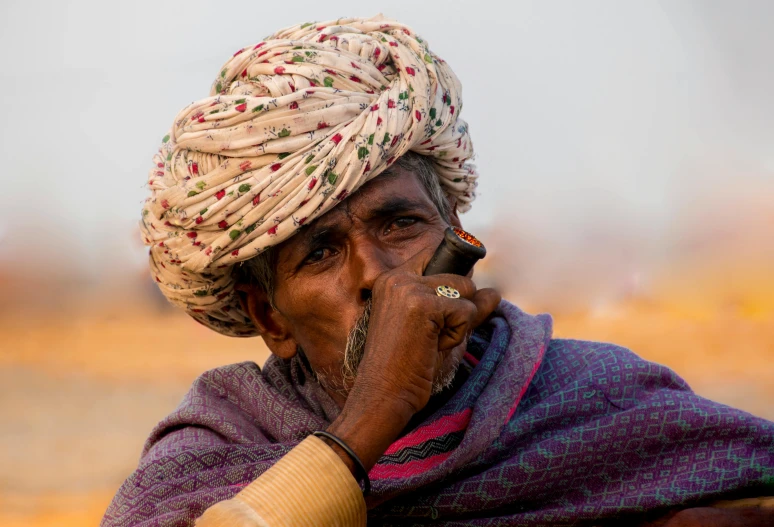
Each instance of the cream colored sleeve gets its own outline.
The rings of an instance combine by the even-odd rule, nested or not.
[[[339,456],[324,442],[316,436],[308,436],[273,466],[231,499],[220,502],[208,508],[196,523],[196,527],[277,527],[334,525],[344,527],[366,526],[366,505],[359,485]]]

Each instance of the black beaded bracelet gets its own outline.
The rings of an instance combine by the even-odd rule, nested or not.
[[[328,438],[337,444],[348,454],[355,464],[356,468],[363,480],[364,485],[363,494],[364,497],[369,496],[371,487],[368,475],[362,462],[354,452],[344,441],[330,433],[325,431],[315,431],[311,435]]]

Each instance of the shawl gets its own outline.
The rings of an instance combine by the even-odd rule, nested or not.
[[[453,394],[445,394],[435,410],[413,424],[392,444],[369,473],[376,507],[369,509],[369,524],[380,525],[443,523],[447,525],[575,525],[681,507],[774,485],[774,423],[698,396],[671,369],[643,360],[624,348],[610,344],[552,338],[549,315],[530,316],[504,301],[494,316],[472,336],[464,364],[470,372]],[[281,360],[272,356],[262,369],[250,361],[214,369],[199,378],[178,408],[155,428],[145,446],[138,469],[124,483],[106,512],[101,527],[189,526],[208,506],[235,495],[314,430],[324,429],[338,414],[338,407],[314,380],[302,359]]]
[[[208,96],[192,103],[179,112],[153,160],[148,179],[150,194],[143,207],[140,228],[149,252],[151,273],[163,294],[199,322],[228,336],[255,336],[257,332],[234,292],[234,266],[293,236],[305,224],[326,213],[409,151],[430,157],[444,192],[456,198],[458,211],[466,212],[475,196],[477,174],[468,161],[474,156],[466,122],[459,119],[462,103],[460,82],[446,62],[431,52],[428,43],[407,26],[380,16],[368,19],[352,18],[302,24],[278,32],[257,43],[240,49],[221,67]]]

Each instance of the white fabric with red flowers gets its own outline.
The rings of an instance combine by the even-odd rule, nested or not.
[[[151,193],[144,206],[141,226],[145,243],[150,246],[150,269],[165,297],[204,324],[228,336],[252,336],[258,333],[238,303],[232,273],[234,265],[288,239],[306,223],[327,212],[409,150],[432,157],[444,190],[457,198],[458,211],[465,212],[475,196],[477,173],[468,163],[474,154],[466,123],[458,118],[462,104],[460,83],[448,65],[429,50],[427,43],[408,27],[380,16],[368,19],[353,18],[300,25],[280,31],[263,41],[240,50],[224,65],[212,85],[210,96],[190,104],[178,114],[155,159],[148,183]]]

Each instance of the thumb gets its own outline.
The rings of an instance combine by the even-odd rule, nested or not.
[[[436,249],[435,247],[429,247],[421,250],[398,267],[397,269],[419,275],[423,275],[424,270],[432,257]]]

